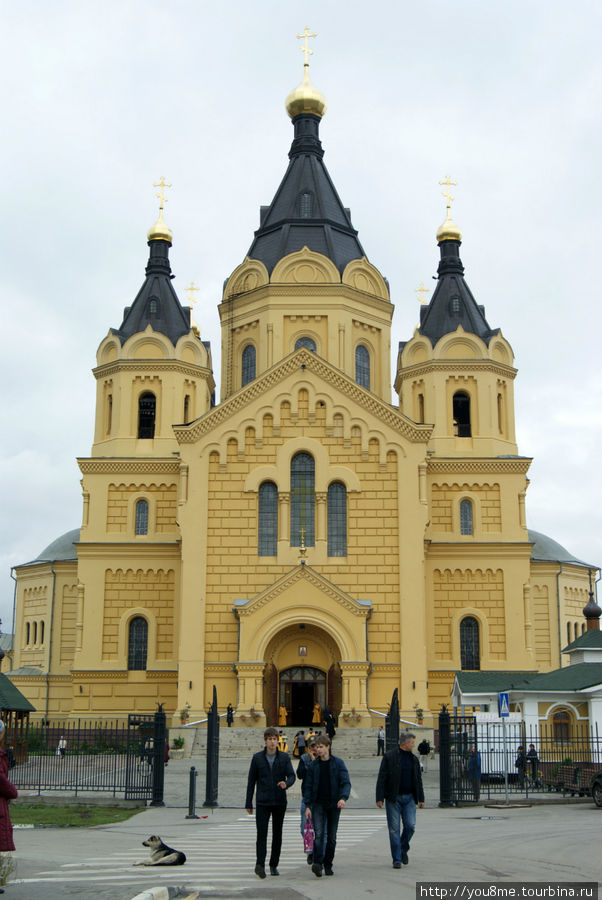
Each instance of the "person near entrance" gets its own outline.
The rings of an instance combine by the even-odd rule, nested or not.
[[[313,709],[312,720],[312,724],[316,725],[322,725],[322,709],[319,703],[316,701],[314,704]]]
[[[296,777],[288,754],[278,750],[278,729],[269,726],[264,732],[265,748],[253,756],[249,769],[245,807],[250,816],[253,812],[253,797],[256,787],[256,859],[255,874],[261,878],[266,878],[265,863],[269,819],[272,818],[272,841],[269,867],[271,876],[279,876],[278,865],[281,851],[283,823],[287,804],[286,790],[292,786]]]
[[[287,726],[287,708],[282,704],[279,708],[278,723],[279,726]]]
[[[419,760],[413,752],[416,736],[410,732],[401,732],[399,736],[399,748],[388,751],[382,758],[376,785],[376,806],[381,809],[385,803],[393,868],[398,868],[409,863],[408,853],[411,839],[415,831],[416,817],[416,808],[424,808],[424,794]]]
[[[336,735],[335,720],[334,716],[331,710],[327,706],[323,713],[326,733],[332,741],[335,735]]]
[[[324,869],[324,874],[330,876],[334,874],[332,866],[335,853],[338,824],[341,810],[345,808],[351,789],[351,784],[347,768],[342,759],[331,755],[331,742],[328,735],[319,734],[315,740],[317,759],[308,767],[303,786],[303,796],[306,806],[305,818],[313,820],[315,835],[312,871],[317,877],[321,877]],[[324,847],[324,835],[326,831],[326,843]]]
[[[226,719],[228,728],[232,726],[234,719],[234,711],[231,703],[229,703],[227,707]]]
[[[385,729],[381,726],[378,731],[377,740],[377,756],[384,756],[385,742]]]

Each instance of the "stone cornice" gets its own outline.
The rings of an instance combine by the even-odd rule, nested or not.
[[[450,676],[455,676],[457,670],[436,670],[438,671],[429,670],[428,675],[428,681],[448,681]]]
[[[427,558],[429,562],[435,562],[440,559],[453,559],[457,563],[452,567],[466,572],[480,567],[467,562],[466,557],[469,552],[472,557],[494,557],[496,560],[500,558],[514,558],[521,556],[530,559],[532,544],[528,542],[521,543],[517,542],[501,542],[493,539],[490,543],[478,542],[471,543],[459,542],[446,542],[426,541],[427,547]],[[493,567],[489,563],[488,568]]]
[[[523,457],[501,458],[494,457],[490,458],[459,459],[451,458],[440,458],[428,457],[427,462],[427,474],[526,474],[532,462],[532,458]]]
[[[104,670],[73,670],[70,677],[74,680],[117,680],[128,681],[128,670]],[[153,680],[172,680],[178,676],[177,670],[146,670],[145,675]]]
[[[175,372],[195,378],[205,378],[213,383],[213,376],[211,370],[207,367],[184,362],[176,359],[154,359],[150,360],[134,359],[119,359],[95,367],[92,371],[97,380],[114,375],[120,371],[145,372],[159,372],[166,371]]]
[[[351,673],[369,674],[370,668],[370,663],[367,661],[352,661],[342,660],[340,664],[342,676]]]
[[[227,664],[223,663],[219,664],[215,663],[207,663],[204,667],[205,672],[210,673],[224,673],[233,674],[232,664]]]
[[[398,672],[400,669],[400,663],[378,663],[372,662],[372,669],[373,675],[376,671],[389,672]]]
[[[260,285],[252,290],[223,297],[218,307],[218,312],[234,301],[238,305],[244,303],[246,307],[254,305],[258,300],[265,298],[265,307],[273,305],[268,301],[279,297],[290,298],[298,310],[298,298],[315,298],[316,310],[318,314],[324,315],[324,298],[328,297],[329,309],[333,304],[333,299],[340,297],[342,302],[360,300],[364,303],[382,307],[387,310],[387,315],[391,318],[394,308],[390,299],[386,299],[375,294],[363,291],[345,282],[330,283],[326,282],[307,283],[287,282],[276,282]],[[303,309],[313,315],[311,306],[307,307],[304,302]],[[354,303],[352,307],[358,310]]]
[[[180,469],[180,459],[110,458],[78,458],[77,461],[82,474],[142,474],[146,475],[165,474],[178,474]]]
[[[112,560],[118,559],[123,560],[143,556],[157,561],[158,556],[172,560],[179,560],[181,556],[181,540],[173,542],[154,542],[134,543],[130,541],[126,542],[77,542],[78,554],[78,559],[102,557]],[[161,564],[149,567],[155,569],[162,568]]]
[[[291,375],[304,369],[314,373],[367,412],[373,415],[412,443],[427,443],[433,430],[433,425],[417,425],[407,418],[401,413],[358,385],[346,375],[332,366],[320,357],[304,348],[301,348],[196,421],[187,426],[180,425],[172,427],[179,444],[193,443],[224,422],[228,421],[239,411],[247,408],[255,399],[260,397],[273,387],[279,384]]]
[[[438,360],[434,359],[406,367],[397,372],[396,383],[412,378],[421,377],[434,371],[447,372],[488,371],[514,381],[518,372],[516,368],[503,363],[488,359],[480,360],[471,359],[463,360]]]
[[[338,588],[309,565],[298,565],[295,569],[281,577],[278,581],[256,597],[246,601],[236,601],[235,614],[240,618],[251,615],[276,598],[292,585],[302,579],[308,581],[352,614],[362,618],[368,618],[372,608],[370,601],[358,601]]]

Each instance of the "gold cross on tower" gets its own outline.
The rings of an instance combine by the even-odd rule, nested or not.
[[[196,287],[193,280],[190,285],[185,288],[187,292],[189,301],[192,307],[197,302],[197,298],[193,295],[201,289]]]
[[[447,189],[441,193],[447,198],[447,214],[449,219],[449,213],[451,205],[451,201],[454,200],[454,196],[451,193],[450,188],[452,185],[456,186],[457,182],[451,180],[451,175],[446,175],[444,180],[439,182],[440,185],[445,185]]]
[[[308,43],[308,38],[317,36],[317,33],[311,33],[309,28],[305,25],[304,34],[297,34],[297,39],[305,39],[304,45],[300,48],[305,54],[304,66],[309,66],[309,55],[313,55],[313,50],[310,49]]]
[[[415,292],[419,294],[419,298],[421,305],[425,305],[426,301],[423,294],[430,292],[430,289],[425,289],[423,282],[421,282],[419,289],[415,289]]]
[[[161,191],[155,195],[160,201],[160,210],[162,211],[164,207],[164,203],[168,201],[164,194],[164,188],[173,186],[169,183],[165,182],[164,176],[161,176],[160,181],[156,183],[152,183],[154,187],[159,187]]]

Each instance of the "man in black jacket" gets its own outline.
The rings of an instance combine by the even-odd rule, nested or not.
[[[376,806],[382,808],[385,802],[391,850],[394,868],[398,868],[409,863],[408,855],[410,842],[415,830],[416,808],[424,808],[424,795],[419,760],[412,751],[415,743],[415,735],[410,732],[401,732],[399,738],[399,748],[386,753],[382,759],[376,786]],[[401,824],[403,822],[403,830],[400,836]]]
[[[257,785],[256,808],[256,861],[255,872],[261,879],[266,877],[265,864],[268,824],[272,816],[272,843],[269,864],[271,876],[279,876],[278,867],[282,841],[282,831],[287,802],[286,791],[295,781],[295,775],[289,755],[277,749],[279,735],[277,728],[269,727],[264,731],[265,748],[253,756],[249,771],[245,807],[250,816],[253,811],[253,794]]]
[[[317,757],[309,766],[303,784],[303,796],[306,806],[306,819],[313,819],[315,835],[312,871],[317,877],[321,877],[323,866],[325,875],[330,876],[334,875],[332,865],[335,852],[338,823],[341,811],[345,806],[350,794],[351,784],[347,767],[341,758],[330,755],[331,743],[329,735],[319,734],[315,741]]]

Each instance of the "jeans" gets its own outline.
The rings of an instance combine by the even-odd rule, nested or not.
[[[395,801],[385,800],[386,813],[392,857],[394,863],[400,863],[402,853],[408,853],[410,842],[415,830],[416,818],[416,805],[413,795],[409,794],[398,795]],[[400,828],[402,822],[403,830],[400,836]]]
[[[335,853],[337,832],[340,814],[340,810],[336,805],[330,806],[324,806],[318,802],[314,802],[311,809],[315,834],[313,864],[323,864],[328,867],[332,865]]]
[[[264,867],[267,848],[267,835],[270,816],[272,817],[272,842],[269,866],[277,867],[280,858],[283,824],[286,808],[285,804],[276,806],[257,806],[255,813],[257,835],[256,846],[256,864]]]

